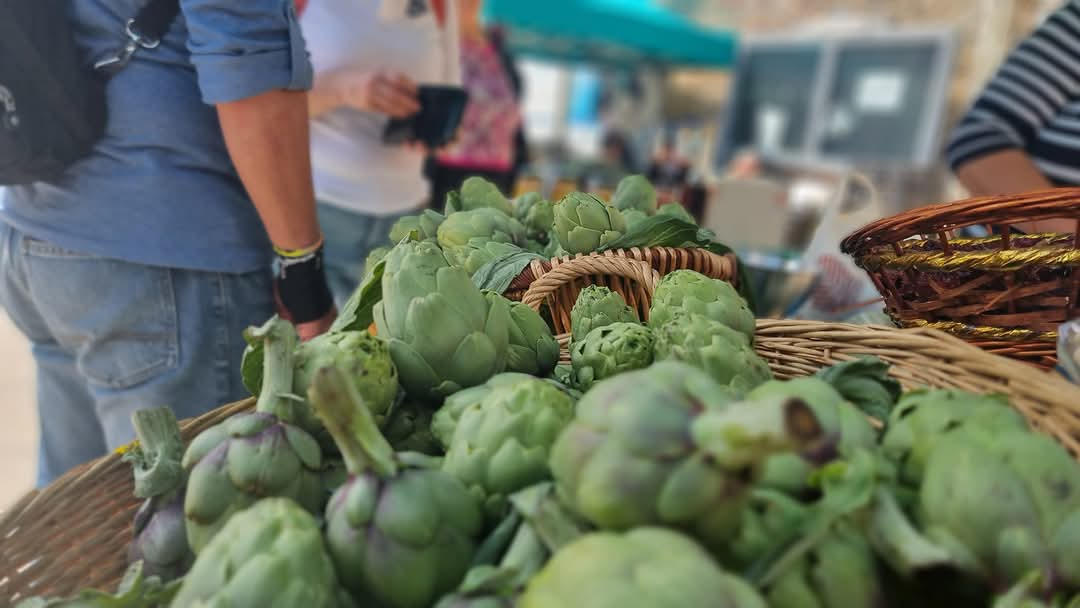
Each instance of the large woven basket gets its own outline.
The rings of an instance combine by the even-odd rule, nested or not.
[[[860,355],[877,355],[893,364],[892,374],[908,388],[920,386],[953,387],[980,393],[1004,393],[1035,427],[1054,437],[1075,454],[1080,453],[1080,389],[1057,376],[1040,372],[1003,358],[992,356],[938,331],[926,329],[901,329],[811,322],[759,320],[756,347],[778,378],[787,378],[810,374],[822,367]],[[132,497],[131,469],[115,453],[71,471],[42,491],[31,492],[0,517],[0,605],[8,605],[28,595],[67,595],[83,587],[115,588],[125,569],[125,550],[138,501]],[[644,276],[643,285],[654,285],[660,275],[645,262],[619,258],[604,269],[588,266],[591,261],[570,261],[535,281],[528,295],[530,306],[539,307],[566,282],[577,280],[585,273],[618,274],[629,282]],[[250,408],[254,400],[245,400],[182,424],[185,441],[234,413]],[[645,287],[647,301],[652,287]]]
[[[845,239],[840,248],[867,272],[884,298],[887,311],[902,327],[933,327],[952,333],[986,350],[1049,368],[1055,365],[1057,328],[1061,323],[1079,316],[1077,298],[1080,293],[1080,251],[1077,236],[1080,232],[1080,188],[1067,188],[1016,195],[979,198],[915,209],[872,223]],[[1068,234],[1009,234],[1011,224],[1064,218],[1074,222],[1075,228]],[[978,224],[997,229],[998,235],[984,238],[959,238],[956,230]]]

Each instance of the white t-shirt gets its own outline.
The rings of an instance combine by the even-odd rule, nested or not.
[[[400,146],[384,145],[382,135],[388,116],[347,108],[336,108],[314,119],[311,126],[312,162],[316,196],[319,201],[353,211],[375,215],[388,215],[409,211],[421,205],[428,193],[428,186],[422,175],[423,154]],[[444,64],[442,32],[428,0],[410,0],[406,11],[392,17],[381,13],[382,0],[310,0],[300,20],[315,73],[351,67],[367,71],[392,70],[406,74],[419,84],[442,83],[447,69]]]

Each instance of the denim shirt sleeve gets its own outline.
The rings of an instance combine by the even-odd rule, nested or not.
[[[278,89],[306,90],[311,87],[313,76],[312,69],[298,23],[293,0],[180,0],[189,33],[188,46],[204,102],[214,104],[240,100]]]

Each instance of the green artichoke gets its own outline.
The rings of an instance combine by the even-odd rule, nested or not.
[[[755,329],[755,319],[746,302],[730,283],[716,279],[712,279],[694,271],[686,270],[678,270],[665,275],[656,287],[648,321],[649,327],[659,327],[671,320],[677,310],[700,314],[719,322],[745,335],[753,340]]]
[[[514,217],[525,226],[530,238],[546,243],[554,224],[554,204],[550,201],[542,198],[539,193],[531,192],[523,195],[517,199],[514,209]]]
[[[571,255],[592,252],[618,239],[627,229],[626,222],[620,211],[589,194],[575,192],[567,195],[554,206],[554,230],[561,247]]]
[[[442,469],[460,480],[481,503],[490,518],[503,516],[507,497],[518,490],[550,478],[548,455],[557,436],[573,417],[574,400],[547,381],[535,378],[492,390],[478,405],[463,410],[453,433]]]
[[[767,362],[757,355],[746,336],[708,317],[677,310],[668,322],[656,328],[654,354],[656,360],[674,360],[686,362],[707,372],[718,382],[742,394],[773,378]]]
[[[1010,407],[1006,398],[999,395],[980,396],[961,391],[924,389],[910,392],[904,395],[892,410],[881,444],[883,454],[897,464],[900,482],[916,488],[922,481],[927,459],[932,451],[949,430],[964,426],[975,426],[991,432],[1027,429],[1027,424],[1022,415]]]
[[[437,240],[447,259],[452,265],[464,268],[471,275],[482,266],[494,259],[517,250],[519,246],[525,244],[525,228],[516,220],[494,209],[488,208],[482,208],[474,210],[456,213],[452,215],[439,227]]]
[[[603,286],[589,285],[580,292],[571,310],[571,336],[573,341],[583,340],[588,333],[597,328],[616,323],[634,323],[638,322],[637,316],[620,295]]]
[[[513,208],[510,202],[494,184],[482,177],[475,176],[465,179],[459,191],[448,193],[445,212],[448,216],[458,212],[469,211],[482,208],[489,208],[494,209],[508,216],[513,214]]]
[[[510,314],[509,337],[509,346],[507,354],[507,370],[515,372],[519,372],[542,377],[551,374],[559,360],[560,348],[548,325],[538,313],[520,302],[507,302]],[[502,298],[495,293],[494,297]]]
[[[297,423],[307,415],[307,406],[293,395],[293,355],[297,336],[291,324],[275,316],[261,327],[248,329],[249,338],[264,341],[264,365],[263,380],[255,411],[239,414],[200,433],[187,448],[181,463],[189,475],[184,507],[188,540],[197,556],[233,514],[266,497],[284,497],[292,499],[313,512],[320,509],[324,498],[320,476],[322,457],[318,441]]]
[[[649,217],[647,214],[636,209],[631,209],[622,212],[627,225],[627,230],[628,232],[633,230],[640,224]]]
[[[295,355],[293,393],[297,395],[305,395],[317,370],[331,364],[340,366],[348,371],[349,377],[378,421],[383,419],[394,402],[399,390],[398,374],[386,342],[362,330],[323,334],[298,346]],[[312,413],[306,417],[318,422]]]
[[[766,458],[777,452],[809,449],[822,440],[822,430],[811,409],[799,399],[779,399],[733,404],[733,395],[704,372],[679,362],[659,362],[642,371],[630,372],[595,385],[578,403],[575,418],[553,445],[550,464],[558,489],[570,508],[601,528],[620,530],[655,524],[684,529],[710,548],[721,548],[738,529],[746,498]]]
[[[691,224],[696,224],[697,223],[695,219],[685,208],[681,203],[673,201],[660,206],[656,213],[658,215],[664,215],[677,218]]]
[[[22,600],[15,604],[15,608],[163,608],[169,605],[179,588],[181,580],[176,580],[166,583],[156,576],[144,576],[144,565],[141,560],[132,564],[125,573],[114,595],[97,589],[86,589],[69,598],[56,598],[30,597]]]
[[[404,216],[396,221],[392,226],[389,232],[389,239],[391,243],[396,244],[407,238],[415,238],[415,240],[426,240],[436,238],[437,230],[447,217],[442,214],[429,208],[416,215]]]
[[[1046,594],[1080,589],[1080,466],[1065,449],[1050,438],[1026,430],[1008,429],[993,430],[975,425],[964,425],[944,432],[927,459],[919,495],[918,518],[928,537],[946,550],[961,568],[980,577],[1001,590],[1011,586],[1033,571],[1041,572]]]
[[[432,423],[432,432],[444,447],[448,449],[457,424],[462,414],[468,409],[476,407],[493,391],[498,388],[535,380],[533,376],[524,373],[512,372],[505,372],[496,375],[489,379],[486,383],[459,391],[446,398],[441,407],[435,412]]]
[[[448,266],[437,245],[427,242],[415,243],[405,242],[395,247],[388,256],[382,283],[383,300],[375,304],[373,311],[379,337],[387,340],[402,386],[411,398],[432,402],[437,402],[460,389],[480,384],[505,368],[509,341],[509,311],[504,302],[487,300],[462,269]]]
[[[351,591],[358,602],[366,602],[389,608],[425,608],[458,584],[469,566],[482,525],[482,516],[477,502],[457,479],[437,469],[437,460],[416,453],[394,453],[344,372],[332,366],[318,371],[309,393],[309,401],[337,442],[350,474],[346,483],[333,494],[326,510],[326,536],[330,552],[343,586]]]
[[[522,608],[542,608],[580,606],[597,608],[766,608],[765,602],[752,588],[737,577],[725,572],[691,539],[670,530],[644,527],[621,534],[607,533],[588,534],[559,551],[529,583],[518,605]]]
[[[746,394],[746,401],[754,401],[781,398],[800,398],[810,406],[831,443],[830,448],[835,449],[836,455],[845,458],[853,456],[860,449],[874,450],[877,444],[877,433],[864,414],[841,396],[831,385],[819,378],[806,377],[787,381],[768,381]],[[809,482],[814,469],[809,462],[795,454],[777,454],[766,461],[759,485],[788,493],[793,496],[800,496],[809,489]]]
[[[180,434],[180,429],[172,410],[166,407],[135,411],[131,418],[138,442],[124,454],[123,460],[133,463],[134,475],[134,496],[145,500],[136,513],[133,529],[133,541],[129,547],[128,558],[130,563],[143,562],[148,576],[157,576],[167,581],[180,577],[186,572],[194,558],[188,542],[183,509],[186,477],[181,463],[184,451],[184,444]]]
[[[646,367],[653,362],[653,336],[649,328],[637,323],[615,323],[591,330],[583,340],[573,343],[571,350],[571,362],[574,372],[574,384],[579,390],[586,391],[596,382],[626,372]]]
[[[888,375],[890,365],[877,357],[864,356],[820,370],[816,375],[830,384],[846,399],[865,413],[881,421],[887,421],[892,408],[901,396],[902,388],[899,382]]]
[[[232,608],[313,607],[335,608],[339,605],[340,591],[333,564],[327,552],[316,519],[291,500],[280,498],[267,498],[236,514],[213,540],[202,551],[184,580],[171,606],[179,608],[203,606],[227,606]]]
[[[403,451],[416,452],[432,456],[442,456],[443,449],[441,444],[431,431],[432,421],[434,412],[428,404],[404,400],[392,407],[385,421],[381,426],[382,432],[395,451]]]
[[[657,195],[655,189],[644,175],[630,175],[621,179],[617,185],[611,199],[611,205],[623,212],[631,210],[639,211],[647,215],[652,215],[657,212]]]

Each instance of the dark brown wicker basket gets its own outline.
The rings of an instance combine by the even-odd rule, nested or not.
[[[944,330],[989,351],[1048,368],[1055,365],[1057,328],[1061,323],[1079,316],[1077,298],[1080,291],[1080,251],[1077,236],[1080,232],[1080,188],[1066,188],[1008,196],[977,198],[911,210],[870,224],[846,238],[841,246],[871,277],[885,301],[887,311],[898,324],[907,327],[928,327]],[[1076,228],[1069,234],[1009,234],[1012,224],[1063,218],[1075,222]],[[981,238],[959,238],[956,230],[978,224],[996,229],[997,235]]]

